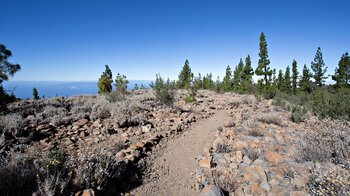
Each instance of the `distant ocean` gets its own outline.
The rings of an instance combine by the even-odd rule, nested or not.
[[[8,81],[3,83],[4,89],[9,92],[13,92],[17,98],[25,99],[28,98],[32,98],[33,88],[37,88],[40,97],[44,96],[47,98],[58,96],[62,96],[66,97],[70,96],[92,94],[97,94],[98,91],[97,86],[97,82],[75,82],[53,81]],[[140,88],[142,84],[146,88],[150,88],[151,81],[143,80],[130,80],[128,86],[128,90],[133,89],[136,83]]]

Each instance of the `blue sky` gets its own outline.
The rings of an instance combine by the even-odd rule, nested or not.
[[[14,56],[10,61],[22,64],[22,70],[12,79],[19,81],[29,80],[33,81],[62,80],[66,81],[97,80],[103,70],[105,63],[109,65],[114,73],[120,72],[130,79],[154,79],[156,73],[175,79],[182,67],[185,59],[189,60],[192,71],[204,73],[212,72],[214,76],[223,76],[227,65],[234,66],[249,53],[255,69],[258,60],[259,34],[264,31],[267,39],[271,68],[284,69],[296,58],[300,70],[304,63],[309,66],[314,57],[317,47],[321,46],[329,74],[332,74],[342,54],[350,51],[350,38],[349,13],[350,1],[346,0],[323,1],[319,0],[277,0],[273,1],[247,0],[243,1],[205,0],[164,0],[160,1],[152,0],[104,0],[100,1],[78,0],[40,0],[0,0],[0,16],[1,20],[0,41],[12,51]]]

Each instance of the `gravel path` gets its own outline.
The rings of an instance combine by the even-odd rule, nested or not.
[[[138,195],[157,195],[166,196],[179,195],[184,196],[191,195],[199,195],[194,189],[194,185],[195,181],[190,173],[194,173],[198,165],[196,158],[202,154],[204,148],[209,148],[213,140],[215,132],[219,126],[222,126],[225,121],[230,119],[227,111],[217,111],[212,117],[196,122],[190,130],[185,132],[179,137],[169,142],[165,148],[164,153],[154,160],[150,170],[154,172],[155,178],[147,183],[137,188],[133,191],[133,194]]]

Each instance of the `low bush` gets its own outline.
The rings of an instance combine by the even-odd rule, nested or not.
[[[280,126],[284,125],[283,124],[281,117],[276,113],[274,112],[272,113],[267,113],[259,115],[257,118],[258,121],[269,124],[274,124]]]
[[[306,116],[307,111],[305,107],[294,105],[293,104],[291,111],[291,120],[296,123],[298,123],[304,121]]]
[[[324,162],[331,161],[335,163],[345,160],[350,158],[350,123],[347,121],[333,120],[325,119],[315,126],[315,132],[310,132],[302,136],[300,144],[300,157],[307,161],[320,161]]]
[[[350,195],[350,170],[346,168],[344,168],[337,166],[331,165],[327,165],[319,168],[314,169],[310,177],[310,179],[308,183],[308,187],[310,195]]]
[[[332,89],[321,89],[316,92],[312,98],[312,109],[315,113],[317,115],[322,118],[331,117],[329,118],[338,119],[343,119],[350,120],[350,89],[348,88],[340,88],[342,89],[333,90],[335,91],[331,92]]]
[[[163,104],[167,105],[171,105],[174,101],[174,90],[169,80],[167,81],[169,82],[164,82],[163,77],[162,79],[160,75],[156,75],[156,80],[154,84],[152,82],[151,87],[155,90],[155,94],[156,100]]]

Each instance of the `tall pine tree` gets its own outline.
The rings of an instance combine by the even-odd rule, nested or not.
[[[242,79],[244,64],[241,58],[240,61],[238,65],[236,67],[233,74],[233,82],[234,90],[237,91],[241,90],[242,89],[241,85],[242,87]]]
[[[284,71],[280,70],[279,71],[276,84],[277,85],[277,89],[281,91],[285,90],[283,89],[284,85],[284,79],[283,72]]]
[[[105,70],[102,74],[98,81],[98,94],[109,93],[112,91],[112,85],[113,81],[112,77],[112,73],[108,65],[105,65]]]
[[[189,61],[186,59],[185,63],[182,70],[181,71],[179,75],[177,83],[177,87],[180,89],[189,89],[191,83],[193,79],[193,74],[189,65]]]
[[[294,59],[293,61],[292,66],[292,91],[295,95],[296,94],[297,88],[297,81],[299,73],[298,72],[297,67],[297,63]]]
[[[225,75],[222,82],[222,90],[226,92],[228,92],[232,90],[232,72],[230,66],[227,66],[226,70]]]
[[[335,73],[336,74],[332,75],[332,80],[336,81],[336,86],[339,87],[350,86],[350,58],[348,53],[346,52],[347,53],[343,54],[338,64],[338,68],[335,69]]]
[[[325,79],[329,78],[324,74],[327,72],[327,67],[325,67],[325,62],[324,64],[322,52],[320,47],[318,47],[314,60],[314,61],[311,62],[311,68],[313,72],[313,79],[315,80],[315,84],[319,86],[320,86],[324,85]]]
[[[302,71],[302,76],[301,74],[299,84],[302,91],[309,92],[310,94],[311,90],[311,83],[310,78],[311,80],[312,75],[310,71],[307,67],[305,63]]]
[[[245,60],[245,64],[242,75],[242,89],[244,92],[248,91],[253,82],[252,78],[254,74],[253,68],[251,66],[251,60],[249,55],[248,55]]]
[[[288,93],[292,92],[291,91],[291,82],[290,69],[289,65],[288,65],[285,72],[284,81],[284,91]]]
[[[272,71],[268,65],[270,64],[270,60],[268,58],[267,42],[266,42],[264,33],[261,33],[260,38],[260,51],[259,56],[260,58],[258,62],[258,66],[255,71],[255,74],[259,76],[263,76],[264,78],[264,80],[265,90],[268,82],[268,75],[269,77],[272,73]]]

